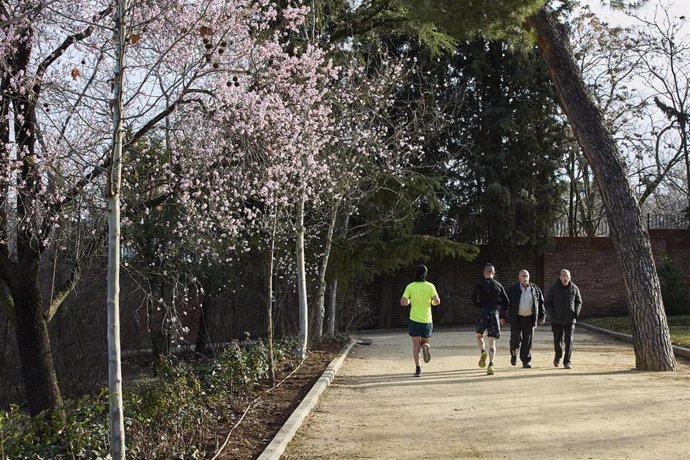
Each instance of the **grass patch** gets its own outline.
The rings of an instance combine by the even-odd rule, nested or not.
[[[667,319],[669,325],[672,342],[675,345],[683,347],[690,348],[690,315],[677,315],[675,316],[668,316]],[[588,319],[582,322],[598,327],[622,333],[631,334],[631,329],[629,317],[614,317],[596,318]]]

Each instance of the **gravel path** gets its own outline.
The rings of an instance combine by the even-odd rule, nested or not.
[[[683,360],[675,373],[651,373],[634,371],[634,355],[630,344],[576,328],[571,371],[553,367],[552,335],[548,326],[536,329],[531,370],[510,366],[507,352],[509,333],[505,333],[499,341],[495,376],[476,366],[479,355],[472,329],[435,329],[432,339],[432,361],[423,366],[423,378],[414,378],[410,339],[403,330],[361,333],[359,337],[373,340],[371,346],[356,345],[340,368],[334,382],[321,396],[320,400],[287,448],[284,459],[423,458],[552,459],[684,459],[690,457],[690,367]]]

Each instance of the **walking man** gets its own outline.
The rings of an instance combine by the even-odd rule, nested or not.
[[[506,313],[506,308],[501,310],[501,325],[505,325],[506,317],[510,325],[510,359],[511,365],[516,366],[518,354],[524,368],[531,368],[531,353],[533,334],[535,326],[544,324],[545,316],[544,297],[540,288],[535,284],[530,282],[530,275],[527,270],[523,269],[519,271],[518,283],[511,285],[508,289],[509,306]]]
[[[472,302],[479,310],[479,314],[476,326],[477,342],[480,352],[479,367],[483,368],[486,366],[487,356],[484,335],[486,333],[489,345],[489,354],[488,352],[489,365],[487,369],[487,375],[494,375],[494,358],[496,351],[496,340],[500,337],[499,306],[505,308],[510,304],[503,285],[494,279],[495,273],[494,267],[490,264],[485,264],[483,271],[483,278],[474,287],[471,298]]]
[[[416,272],[415,281],[407,285],[400,301],[401,306],[406,306],[411,305],[408,323],[408,333],[412,339],[413,349],[413,356],[416,368],[414,376],[421,377],[422,373],[419,360],[420,350],[423,354],[424,362],[428,363],[431,358],[430,345],[429,341],[432,333],[433,328],[431,306],[435,306],[440,304],[440,299],[434,285],[426,280],[428,270],[425,265],[418,265]]]
[[[582,305],[582,301],[579,289],[571,280],[571,275],[568,269],[561,269],[559,278],[546,293],[545,302],[546,309],[551,320],[552,330],[554,338],[554,348],[555,354],[553,363],[555,367],[559,366],[561,359],[563,359],[563,366],[566,370],[571,368],[572,343],[575,325],[580,313]],[[563,352],[563,342],[565,346],[565,352]]]

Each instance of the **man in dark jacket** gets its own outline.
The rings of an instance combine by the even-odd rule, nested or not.
[[[570,270],[562,269],[559,276],[559,280],[555,282],[547,292],[545,300],[546,308],[550,317],[554,339],[554,345],[555,355],[553,363],[555,367],[559,366],[561,358],[563,359],[563,367],[567,369],[571,368],[572,341],[576,321],[581,311],[582,301],[579,289],[571,280]],[[565,342],[565,355],[563,352],[562,343]]]
[[[540,288],[535,284],[529,282],[530,276],[528,270],[522,269],[519,273],[519,282],[509,287],[507,293],[509,300],[509,307],[501,309],[501,325],[505,324],[506,318],[510,324],[511,337],[510,344],[511,363],[514,367],[517,362],[518,351],[523,368],[531,368],[530,362],[532,357],[531,352],[533,333],[535,326],[544,324],[545,316],[544,297]]]
[[[486,367],[487,357],[489,361],[487,369],[487,375],[494,375],[494,365],[493,361],[496,351],[496,341],[500,336],[499,307],[504,308],[509,303],[508,298],[504,288],[499,282],[494,279],[495,273],[494,267],[490,264],[485,264],[483,271],[483,277],[474,287],[471,297],[472,302],[479,311],[479,314],[476,326],[477,342],[480,352],[479,367]],[[489,344],[489,353],[487,354],[485,345],[484,336],[485,332],[487,336]]]

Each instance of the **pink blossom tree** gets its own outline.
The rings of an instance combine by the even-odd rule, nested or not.
[[[249,155],[267,153],[245,149],[243,141],[262,138],[272,139],[272,150],[280,160],[269,173],[277,178],[275,187],[299,191],[305,198],[312,190],[301,174],[320,174],[314,156],[323,141],[325,108],[315,103],[323,95],[332,72],[318,47],[297,50],[285,41],[285,33],[297,28],[306,10],[288,7],[279,10],[268,1],[206,1],[197,3],[163,1],[132,5],[128,12],[128,45],[123,87],[125,137],[123,141],[123,165],[135,160],[127,152],[146,136],[156,134],[163,138],[169,159],[163,172],[166,179],[156,184],[149,201],[137,203],[141,210],[173,199],[185,209],[185,221],[175,222],[171,230],[183,236],[223,232],[229,237],[236,237],[257,212],[245,198],[256,184],[232,171],[239,158],[244,162]],[[113,12],[109,2],[59,2],[47,1],[3,1],[0,44],[3,118],[0,130],[4,148],[0,161],[3,226],[0,230],[0,279],[9,288],[4,303],[14,320],[31,414],[61,406],[61,396],[53,366],[47,324],[76,282],[87,259],[84,248],[101,248],[104,241],[103,191],[109,164],[113,62],[110,18]],[[42,292],[42,262],[50,250],[65,263],[75,261],[61,271],[65,274],[48,293]],[[84,241],[60,241],[61,230],[87,223]],[[231,173],[223,177],[209,167],[221,156]],[[123,214],[131,213],[134,205],[123,202]],[[293,131],[295,126],[302,130],[298,137]]]

